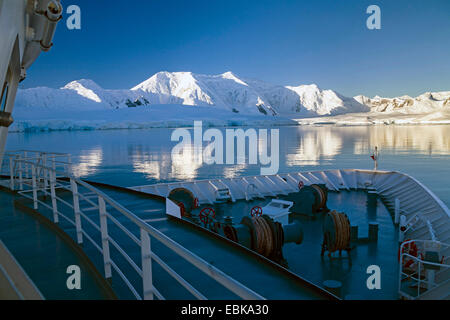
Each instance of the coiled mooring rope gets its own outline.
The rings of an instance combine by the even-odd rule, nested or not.
[[[311,185],[318,193],[320,197],[320,200],[318,209],[322,209],[325,208],[327,199],[326,195],[323,189],[319,186],[315,184],[314,184],[312,185]]]
[[[334,243],[327,243],[329,253],[330,252],[334,252],[338,250],[340,251],[348,249],[350,240],[350,223],[348,218],[345,213],[340,213],[333,211],[328,214],[333,218],[335,229],[335,239]]]
[[[252,219],[255,228],[256,236],[256,251],[264,256],[268,257],[272,253],[274,249],[274,238],[270,227],[267,221],[263,217],[259,217],[255,216]]]

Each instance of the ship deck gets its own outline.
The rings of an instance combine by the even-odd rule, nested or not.
[[[323,233],[321,219],[312,220],[306,217],[303,222],[304,240],[302,244],[286,244],[282,250],[288,263],[287,270],[270,262],[266,259],[208,231],[185,222],[168,218],[165,212],[165,202],[161,199],[131,190],[98,184],[94,184],[97,188],[134,213],[140,218],[189,250],[264,297],[270,299],[319,299],[327,297],[308,282],[322,288],[324,280],[336,280],[342,283],[340,298],[363,299],[397,299],[398,269],[396,231],[389,212],[379,199],[369,205],[366,191],[351,191],[329,192],[328,208],[347,213],[353,226],[358,224],[360,237],[364,237],[367,232],[368,222],[377,222],[379,226],[379,238],[377,243],[367,243],[355,245],[351,252],[351,264],[345,252],[340,256],[320,256]],[[171,267],[210,299],[236,299],[236,296],[222,287],[213,280],[199,275],[199,271],[153,240],[152,249],[168,263]],[[189,299],[193,297],[190,293],[179,288],[179,284],[155,263],[153,267],[155,285],[167,299]],[[267,204],[272,197],[250,201],[239,200],[226,206],[224,211],[216,217],[233,216],[234,222],[239,222],[243,215],[247,215],[253,206]],[[366,268],[373,264],[380,265],[382,272],[382,290],[368,290],[366,284],[367,277]],[[102,260],[95,248],[87,242],[83,245],[83,250],[98,268],[102,271]],[[121,246],[131,258],[139,260],[139,248],[125,237],[121,241]],[[112,286],[119,298],[133,298],[119,278],[113,276]],[[59,226],[76,240],[75,227],[61,219]],[[120,267],[126,274],[132,274],[132,268],[123,260]],[[135,286],[139,287],[140,277],[128,278]],[[40,207],[39,212],[51,217],[51,211]],[[67,192],[60,192],[61,197],[70,200],[71,194]],[[124,220],[120,222],[132,231],[132,227]],[[64,280],[67,276],[64,271],[59,273]],[[38,268],[29,271],[35,274],[39,272]],[[84,230],[89,230],[89,225],[83,225]],[[119,231],[109,230],[118,236]],[[26,200],[19,200],[27,205]],[[96,219],[93,213],[90,218]],[[137,228],[133,233],[138,234]]]
[[[368,238],[368,223],[377,223],[379,228],[378,241],[374,242],[362,241],[351,245],[350,260],[346,252],[342,252],[341,256],[336,252],[330,257],[326,254],[321,258],[321,246],[323,238],[323,221],[320,214],[316,220],[306,217],[301,219],[304,235],[304,241],[299,245],[292,243],[284,244],[283,253],[290,271],[320,286],[327,280],[336,280],[342,283],[340,298],[363,299],[398,299],[398,231],[393,222],[391,215],[380,199],[370,200],[366,191],[360,190],[344,191],[339,192],[328,192],[328,207],[332,210],[336,210],[347,214],[352,225],[358,226],[359,238]],[[248,216],[253,205],[264,207],[273,197],[250,201],[240,200],[229,204],[216,216],[219,221],[225,216],[232,216],[235,223],[239,223],[243,216]],[[382,290],[368,290],[366,283],[369,276],[366,271],[369,265],[378,265],[382,271]]]
[[[342,285],[337,296],[342,299],[398,299],[399,268],[398,257],[398,227],[393,223],[391,203],[370,188],[351,188],[336,190],[329,190],[327,208],[346,213],[352,226],[357,226],[360,241],[352,241],[350,257],[346,253],[321,256],[321,248],[323,237],[323,214],[319,214],[314,220],[307,216],[299,218],[304,234],[302,243],[298,245],[291,243],[283,245],[283,254],[288,266],[283,267],[244,247],[188,221],[167,216],[166,197],[138,190],[90,182],[89,184],[131,212],[138,218],[239,283],[267,299],[336,299],[323,289],[325,280],[336,280]],[[186,261],[158,240],[151,238],[151,251],[164,260],[170,268],[208,299],[235,299],[239,297]],[[112,223],[108,225],[109,238],[115,240],[122,250],[122,254],[111,246],[111,257],[126,276],[129,283],[139,292],[143,290],[141,274],[134,272],[141,262],[141,248]],[[158,264],[152,259],[153,284],[165,299],[192,299],[194,295],[186,290]],[[224,216],[231,216],[235,224],[239,223],[243,216],[248,216],[253,206],[264,206],[276,196],[267,195],[249,201],[239,198],[221,205],[221,209],[217,211],[216,220],[223,221]],[[48,279],[46,273],[38,273],[44,269],[38,256],[50,255],[59,260],[70,255],[65,249],[60,251],[37,252],[33,261],[29,260],[28,265],[35,263],[37,267],[30,268],[31,277],[37,284],[45,286]],[[128,285],[113,271],[111,286],[118,298],[127,299],[135,298]],[[103,275],[104,261],[97,248],[86,240],[82,245],[82,250]],[[375,264],[381,268],[381,290],[369,290],[366,283],[369,276],[366,268]],[[27,208],[32,211],[33,201],[19,196],[6,193],[9,197],[3,205],[13,210]],[[117,221],[139,239],[139,227],[123,215],[115,213],[108,203],[106,209]],[[92,223],[99,224],[99,210],[80,198],[80,208]],[[51,198],[40,195],[38,213],[52,221]],[[77,239],[76,226],[61,218],[57,226],[73,239]],[[96,229],[85,221],[82,226],[84,234],[89,234],[94,242],[101,243],[101,238]],[[57,188],[57,196],[68,203],[74,199],[69,187]],[[378,240],[367,241],[369,223],[378,225]],[[23,238],[24,229],[9,230],[12,238]],[[61,215],[74,216],[73,208],[57,208]],[[15,250],[27,270],[26,251]],[[54,271],[64,280],[67,276],[60,263],[60,269]],[[191,213],[195,215],[203,208],[214,204],[203,203]],[[39,233],[31,243],[41,242]],[[125,261],[123,251],[134,262]],[[281,199],[291,196],[286,193],[277,197]],[[97,201],[98,194],[92,194],[92,201]],[[43,294],[50,298],[58,294],[45,294],[43,289]],[[48,209],[40,204],[49,204]],[[418,228],[413,232],[423,232]],[[13,250],[15,244],[10,240]]]
[[[91,270],[68,242],[58,235],[53,228],[31,214],[29,210],[17,207],[14,202],[23,200],[23,198],[0,187],[0,239],[19,265],[38,289],[44,299],[61,299],[66,300],[89,299],[103,299],[111,297],[99,283],[99,279],[95,277]],[[69,276],[66,272],[69,265],[76,265],[80,266],[82,290],[68,290],[66,283]],[[14,295],[6,298],[18,298]],[[28,295],[23,295],[25,299]],[[0,261],[2,263],[7,261]]]

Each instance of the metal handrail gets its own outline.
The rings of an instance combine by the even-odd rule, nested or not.
[[[432,244],[438,246],[449,248],[450,244],[447,244],[439,241],[433,240],[409,240],[402,242],[400,246],[399,269],[399,294],[406,296],[412,299],[418,299],[421,295],[420,291],[422,282],[431,286],[428,290],[431,290],[445,284],[443,283],[435,283],[431,281],[427,280],[421,279],[421,274],[423,269],[422,265],[428,265],[443,268],[450,268],[450,264],[441,263],[437,263],[423,260],[421,257],[412,255],[407,252],[403,252],[405,246],[414,243]],[[402,290],[401,284],[403,279],[403,275],[407,276],[410,279],[417,281],[417,293],[416,297],[413,297]],[[403,272],[403,265],[404,257],[407,257],[417,263],[418,263],[417,270],[417,277],[414,277],[413,275]],[[444,259],[444,261],[448,259],[448,257]]]
[[[10,168],[14,167],[10,173],[11,189],[15,190],[15,183],[14,178],[18,176],[21,195],[33,200],[34,208],[38,209],[39,203],[53,212],[54,223],[58,223],[60,216],[68,220],[70,224],[75,226],[77,233],[77,241],[80,245],[83,241],[83,236],[93,244],[103,257],[105,273],[105,278],[112,278],[111,267],[116,271],[137,299],[153,299],[154,295],[160,299],[164,298],[158,290],[153,286],[151,260],[155,261],[172,277],[197,298],[204,299],[207,298],[171,268],[158,256],[151,249],[151,238],[158,240],[163,245],[232,292],[243,299],[264,299],[263,297],[188,250],[155,228],[145,222],[133,213],[93,186],[73,176],[70,172],[57,170],[44,164],[46,162],[24,160],[14,155],[10,155]],[[141,249],[141,269],[133,260],[108,233],[108,219],[122,230],[126,236],[135,242]],[[110,243],[142,278],[143,289],[142,297],[136,290],[116,263],[112,259],[109,252]],[[94,207],[99,211],[100,221],[100,227],[82,212],[79,204],[80,198],[83,199],[84,195],[78,191],[78,187],[86,189],[98,198],[98,205]],[[55,195],[58,184],[57,175],[68,177],[70,182],[70,188],[62,187],[73,192],[73,205]],[[140,230],[140,238],[137,237],[113,216],[106,208],[107,204],[121,215],[129,220],[136,227]],[[102,244],[98,245],[82,227],[81,218],[86,219],[96,230],[100,230]],[[31,186],[23,181],[21,171],[17,176],[17,164],[31,166]],[[75,220],[71,219],[58,210],[57,203],[61,203],[74,210]],[[38,191],[51,197],[52,201],[50,205],[38,199]],[[41,187],[38,182],[43,179],[44,183]],[[31,187],[31,190],[25,190],[23,186]]]

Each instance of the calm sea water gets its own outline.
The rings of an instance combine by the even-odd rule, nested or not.
[[[374,164],[370,157],[375,146],[380,150],[379,169],[400,171],[410,174],[426,185],[449,206],[450,202],[450,125],[436,126],[381,126],[359,127],[311,126],[279,127],[280,148],[279,173],[320,169],[349,168],[372,169]],[[28,149],[71,153],[73,157],[74,169],[77,176],[90,180],[124,186],[128,186],[217,177],[229,177],[260,174],[260,166],[244,164],[228,165],[210,165],[197,163],[189,153],[173,158],[172,149],[178,142],[171,142],[171,135],[174,129],[148,129],[144,130],[74,131],[39,133],[13,133],[8,136],[7,150]]]

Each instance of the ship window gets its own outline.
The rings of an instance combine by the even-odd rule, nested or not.
[[[8,82],[5,82],[3,86],[1,94],[1,98],[0,111],[5,111],[6,109],[7,98],[8,94],[9,86]]]

